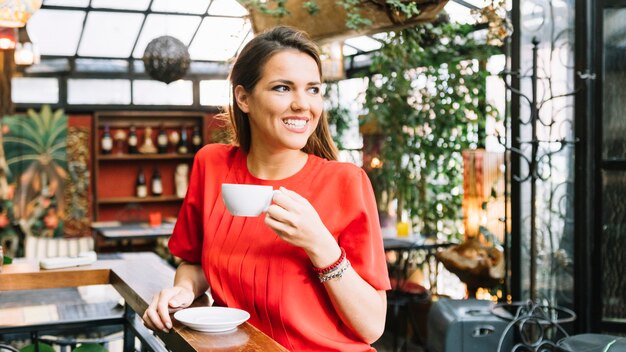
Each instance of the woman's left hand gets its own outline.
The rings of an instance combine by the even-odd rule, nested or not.
[[[280,237],[287,242],[303,249],[314,252],[318,249],[333,245],[337,246],[335,240],[323,223],[314,207],[309,202],[309,201],[297,193],[282,187],[279,192],[276,192],[273,198],[274,203],[268,209],[265,219],[265,223]]]

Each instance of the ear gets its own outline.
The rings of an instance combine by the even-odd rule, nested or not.
[[[236,102],[238,106],[244,113],[249,113],[248,98],[249,97],[248,93],[243,86],[239,85],[237,86],[236,86],[234,91],[235,97]]]

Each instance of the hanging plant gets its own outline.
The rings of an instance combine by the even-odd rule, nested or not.
[[[476,42],[470,35],[474,30],[473,26],[442,22],[422,25],[395,33],[389,36],[381,50],[374,56],[370,75],[371,79],[366,93],[367,123],[374,122],[382,133],[379,155],[381,163],[378,167],[368,169],[375,191],[382,207],[389,207],[392,201],[397,200],[397,217],[406,210],[418,232],[426,234],[442,234],[450,236],[459,233],[457,229],[462,200],[462,150],[483,145],[486,116],[496,111],[485,102],[485,81],[487,73],[479,63],[498,52],[496,48]]]
[[[242,4],[249,10],[253,29],[257,33],[280,24],[293,26],[304,30],[316,41],[328,41],[334,38],[339,39],[354,35],[394,30],[432,21],[443,8],[448,0],[299,0],[242,0]]]

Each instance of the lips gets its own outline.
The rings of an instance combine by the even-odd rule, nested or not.
[[[305,131],[309,120],[305,118],[286,118],[282,120],[284,125],[291,131],[298,132],[300,132]]]

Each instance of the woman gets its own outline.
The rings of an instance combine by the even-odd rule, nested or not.
[[[171,252],[185,261],[177,269],[173,288],[166,289],[156,296],[143,316],[146,327],[168,331],[172,327],[169,313],[186,307],[210,288],[216,305],[243,309],[252,314],[249,322],[291,351],[372,351],[370,344],[380,337],[384,329],[386,313],[386,290],[390,289],[373,191],[365,172],[354,164],[336,162],[337,151],[330,136],[327,119],[323,113],[321,65],[317,48],[304,33],[288,27],[278,27],[251,40],[240,53],[231,71],[233,102],[229,112],[235,145],[209,144],[197,153],[192,170],[189,188],[169,244]],[[254,218],[234,217],[226,211],[220,193],[221,183],[236,183],[270,185],[278,189],[266,214]]]

